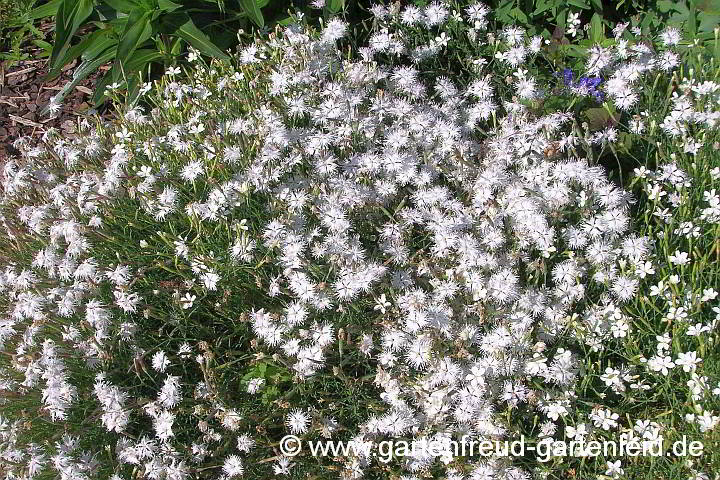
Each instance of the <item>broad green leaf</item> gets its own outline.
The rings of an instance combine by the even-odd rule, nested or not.
[[[55,20],[55,27],[56,35],[50,65],[52,70],[64,66],[59,64],[60,60],[64,55],[70,44],[72,37],[80,26],[91,14],[93,10],[93,5],[92,0],[63,0],[62,4],[59,6]]]
[[[509,13],[512,9],[514,5],[514,0],[502,0],[499,5],[495,10],[494,15],[496,19],[504,23],[509,23],[513,20],[510,16]]]
[[[262,403],[266,405],[270,405],[280,394],[280,390],[276,386],[273,385],[266,387],[263,391],[261,398]]]
[[[111,28],[107,28],[101,31],[106,34],[101,35],[90,44],[81,54],[81,59],[84,61],[94,59],[106,50],[107,48],[116,46],[118,42],[117,38],[113,35],[113,31]]]
[[[125,68],[125,64],[134,51],[151,36],[152,30],[149,19],[152,12],[140,7],[133,10],[128,17],[125,31],[118,45],[115,61],[115,66],[114,82],[119,78],[119,74],[123,72],[128,73]]]
[[[163,55],[155,49],[140,49],[136,50],[126,63],[126,68],[130,71],[142,71],[150,63],[162,59]]]
[[[335,13],[339,12],[343,8],[345,4],[345,0],[330,0],[328,4],[328,8],[331,13]]]
[[[604,28],[601,16],[596,12],[591,18],[589,35],[590,39],[593,43],[599,43],[603,40],[604,36]]]
[[[180,14],[175,18],[175,22],[180,23],[178,26],[172,25],[176,28],[171,32],[180,37],[202,53],[213,57],[228,60],[230,57],[218,47],[201,31],[197,27],[187,14]]]
[[[59,7],[63,0],[52,0],[45,4],[39,6],[35,8],[28,13],[28,20],[34,20],[56,15]]]
[[[264,27],[264,19],[256,0],[239,0],[240,5],[242,9],[247,15],[256,25],[260,27]]]
[[[625,132],[621,132],[619,135],[619,145],[621,145],[625,150],[629,152],[632,148],[633,142],[633,135]]]
[[[509,11],[514,6],[515,2],[514,0],[501,0],[501,1],[498,7],[498,10],[505,10]]]
[[[528,19],[524,12],[519,8],[515,8],[511,9],[509,13],[510,17],[520,22],[525,25],[529,24],[528,23]]]
[[[553,37],[562,38],[564,34],[564,30],[566,27],[567,14],[567,10],[563,9],[558,14],[556,20],[556,28],[553,33]],[[560,31],[557,31],[559,27]]]
[[[277,21],[277,22],[279,25],[286,26],[291,24],[294,23],[295,19],[293,17],[289,16],[278,20]]]
[[[594,8],[596,12],[602,14],[603,12],[603,5],[602,0],[591,0],[591,3]]]
[[[585,57],[587,54],[587,48],[582,47],[575,45],[568,45],[567,48],[566,46],[567,50],[566,52],[568,56],[573,57]]]
[[[590,5],[584,0],[568,0],[568,4],[576,7],[582,9],[589,9]]]
[[[139,8],[143,8],[143,4],[135,0],[100,0],[115,10],[122,13],[129,14],[133,10]]]
[[[98,55],[108,48],[112,44],[116,43],[116,40],[110,37],[111,29],[103,29],[91,33],[83,37],[79,43],[69,48],[58,62],[58,67],[50,70],[48,74],[48,78],[53,78],[60,73],[62,66],[66,65],[82,55],[83,60],[91,59]]]
[[[659,11],[663,13],[667,13],[673,11],[680,13],[687,13],[688,10],[685,2],[680,2],[669,0],[661,0],[657,2],[657,7]]]
[[[640,24],[641,29],[647,29],[655,19],[655,15],[653,13],[649,13],[645,15],[644,15],[643,19]]]
[[[536,8],[534,12],[531,14],[534,16],[538,15],[552,8],[553,7],[553,3],[549,0],[538,0],[536,4]]]
[[[182,8],[183,6],[174,2],[170,0],[158,0],[158,6],[161,11],[170,12],[172,12],[178,9],[178,8]]]

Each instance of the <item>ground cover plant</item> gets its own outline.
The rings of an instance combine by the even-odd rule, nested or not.
[[[45,109],[51,112],[58,108],[64,98],[78,83],[108,63],[113,64],[98,83],[93,100],[97,105],[105,101],[105,90],[107,86],[121,87],[125,94],[132,98],[136,96],[142,82],[156,77],[158,72],[176,65],[181,57],[185,57],[189,48],[194,54],[229,60],[226,50],[235,46],[246,35],[289,22],[288,8],[300,8],[289,1],[251,0],[228,2],[221,0],[186,1],[154,0],[51,0],[38,8],[55,18],[55,37],[51,52],[49,77],[56,77],[65,66],[79,58],[82,61],[76,70],[73,78]],[[324,7],[308,11],[328,15],[339,12],[344,6],[344,0],[333,0]]]
[[[351,26],[336,17],[317,30],[297,21],[257,39],[229,61],[205,61],[195,54],[186,73],[172,68],[160,81],[140,86],[138,102],[119,109],[115,122],[85,121],[82,135],[68,138],[50,130],[38,144],[25,138],[14,143],[21,154],[2,165],[2,273],[0,451],[6,478],[298,478],[444,479],[615,478],[711,479],[720,471],[717,438],[720,386],[717,333],[720,200],[718,38],[708,47],[671,26],[656,31],[636,25],[578,27],[577,37],[545,38],[515,26],[494,27],[492,10],[480,3],[463,6],[434,2],[424,6],[377,5],[366,45],[343,40]],[[465,434],[480,440],[526,439],[537,447],[551,440],[662,439],[663,456],[566,456],[458,455],[451,447],[385,456],[377,448],[387,440],[460,440]],[[284,454],[281,439],[290,433],[304,440],[351,440],[374,447],[334,455]],[[664,450],[682,437],[705,445],[697,457]]]

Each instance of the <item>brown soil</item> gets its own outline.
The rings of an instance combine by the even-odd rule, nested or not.
[[[38,138],[49,128],[61,129],[65,135],[75,134],[78,120],[92,107],[91,100],[95,83],[103,71],[91,75],[73,89],[63,102],[61,110],[56,116],[51,118],[40,113],[52,97],[67,83],[71,81],[74,70],[78,64],[77,60],[66,66],[60,76],[52,80],[47,81],[48,65],[48,58],[39,58],[42,50],[29,43],[25,45],[25,51],[30,59],[12,62],[8,61],[0,62],[0,160],[17,153],[12,144],[15,139],[24,136]],[[46,35],[45,41],[52,42],[52,23],[47,22],[39,27]]]

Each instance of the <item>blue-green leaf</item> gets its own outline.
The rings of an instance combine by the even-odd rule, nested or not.
[[[115,48],[110,48],[93,60],[87,60],[81,63],[74,72],[72,81],[65,85],[58,93],[55,98],[60,103],[76,86],[99,67],[112,59],[115,55]],[[46,115],[48,111],[47,107],[41,112]]]

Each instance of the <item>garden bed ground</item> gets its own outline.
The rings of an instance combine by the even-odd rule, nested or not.
[[[57,78],[50,80],[45,79],[48,72],[47,59],[32,59],[20,61],[0,63],[0,160],[15,152],[12,146],[13,141],[22,136],[40,137],[48,128],[60,129],[69,136],[75,132],[78,117],[88,111],[91,107],[90,100],[96,81],[103,71],[89,77],[74,89],[65,100],[58,115],[51,118],[40,113],[50,100],[72,77],[78,61],[69,64]],[[38,48],[30,47],[30,58],[38,58],[42,50]],[[41,26],[47,34],[47,39],[52,40],[52,24]]]

